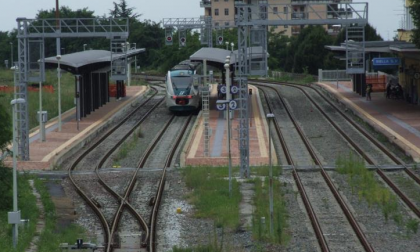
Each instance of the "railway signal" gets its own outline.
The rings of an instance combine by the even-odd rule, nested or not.
[[[168,35],[166,38],[166,45],[172,45],[173,43],[173,39],[172,35]]]
[[[217,40],[218,44],[221,45],[223,44],[223,36],[219,36]]]
[[[180,46],[184,46],[182,47],[186,46],[186,38],[185,37],[181,37],[180,40]]]

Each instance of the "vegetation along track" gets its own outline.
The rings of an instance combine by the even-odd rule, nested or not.
[[[327,219],[331,219],[330,216],[320,213],[321,209],[320,207],[315,205],[318,211],[315,211],[313,204],[319,204],[316,202],[311,202],[303,182],[300,177],[299,172],[295,169],[294,162],[289,152],[279,125],[275,118],[274,123],[275,127],[280,139],[287,162],[293,167],[293,176],[295,180],[307,212],[309,216],[320,246],[322,251],[340,251],[340,249],[345,247],[360,251],[363,250],[358,243],[357,240],[351,239],[351,235],[347,236],[343,239],[336,240],[332,237],[329,239],[324,236],[324,233],[321,227],[325,229],[332,229],[337,228],[337,225],[342,226],[346,224],[339,220],[338,222],[328,223]],[[331,180],[327,172],[323,169],[323,165],[300,127],[287,107],[277,90],[271,87],[260,88],[265,96],[266,96],[265,88],[273,89],[282,103],[290,119],[298,132],[316,165],[320,167],[322,177],[333,195],[358,238],[365,251],[374,251],[356,220]],[[317,213],[323,216],[324,221],[320,223]],[[270,103],[266,97],[267,104],[270,112],[272,112]],[[331,209],[329,210],[335,215],[340,214]],[[308,185],[319,190],[313,184],[308,184]]]
[[[362,147],[362,143],[357,143],[349,133],[343,130],[337,122],[331,118],[330,113],[327,113],[308,93],[305,88],[315,91],[323,101],[327,102],[336,112],[344,118],[346,122],[352,126],[362,135],[382,152],[387,157],[395,164],[401,166],[407,175],[419,185],[420,185],[420,179],[409,169],[407,165],[402,162],[395,154],[391,152],[382,144],[347,115],[328,99],[318,90],[312,87],[307,87],[303,88],[301,85],[285,84],[281,84],[299,89],[318,110],[329,122],[346,140],[368,164],[374,167],[377,173],[386,183],[401,199],[413,212],[420,219],[420,210],[403,192],[381,168],[377,162],[369,155],[366,152]]]
[[[104,214],[100,209],[101,206],[94,200],[88,196],[88,192],[84,191],[72,176],[72,173],[81,162],[87,155],[95,151],[99,145],[108,139],[112,135],[119,134],[119,141],[113,143],[113,147],[106,152],[100,159],[99,163],[95,168],[96,175],[98,176],[99,181],[104,187],[121,205],[125,205],[141,226],[147,237],[149,232],[148,226],[140,214],[137,213],[130,203],[125,200],[127,197],[120,195],[115,191],[104,181],[100,175],[99,170],[111,153],[117,149],[152,112],[156,108],[164,101],[164,97],[159,99],[157,102],[153,100],[158,93],[157,88],[151,87],[155,91],[151,97],[150,97],[125,117],[115,126],[107,132],[97,141],[80,155],[71,166],[68,172],[71,183],[75,186],[77,192],[86,202],[92,209],[98,217],[104,230],[105,252],[114,250],[112,246],[114,234],[118,225],[117,215],[114,216],[111,226],[109,224]],[[131,129],[123,131],[117,131],[133,117],[141,112],[142,117],[138,120],[130,127]],[[147,244],[147,240],[144,240],[141,245],[145,246]],[[150,102],[154,104],[150,107],[146,107]]]

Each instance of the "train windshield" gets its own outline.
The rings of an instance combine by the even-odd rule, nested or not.
[[[171,72],[171,79],[174,89],[179,91],[184,90],[190,88],[191,85],[193,81],[192,74],[193,76],[193,72],[190,70],[188,71],[175,71]]]

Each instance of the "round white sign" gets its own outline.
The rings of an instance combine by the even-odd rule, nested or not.
[[[226,104],[217,104],[216,106],[219,111],[222,111],[226,109]]]
[[[231,100],[229,103],[229,107],[231,110],[235,110],[237,107],[237,102],[235,100]]]

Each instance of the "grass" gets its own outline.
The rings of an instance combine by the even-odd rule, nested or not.
[[[188,167],[182,170],[187,187],[192,190],[187,196],[190,201],[196,208],[195,216],[199,218],[209,218],[214,220],[216,227],[226,227],[234,229],[238,228],[240,224],[239,209],[239,204],[241,200],[241,195],[239,189],[239,184],[234,178],[232,181],[232,196],[229,198],[229,182],[226,178],[228,175],[228,168],[224,167]]]
[[[364,161],[351,155],[346,159],[339,157],[337,161],[337,171],[341,174],[347,174],[349,182],[353,194],[357,194],[361,198],[365,199],[370,206],[376,205],[381,208],[385,218],[388,220],[390,216],[395,215],[398,215],[398,205],[396,196],[390,192],[390,190],[379,183],[375,177],[373,172],[366,169]],[[393,219],[398,219],[398,217],[394,216]]]
[[[57,89],[58,91],[56,70],[48,70],[46,73],[46,82],[42,85],[53,85],[55,92],[52,93],[43,92],[43,110],[48,112],[48,119],[55,118],[58,114],[57,103],[58,105],[58,100]],[[74,78],[72,74],[68,73],[63,73],[61,79],[61,99],[62,113],[74,107]],[[28,92],[29,127],[32,129],[39,125],[36,116],[39,109],[39,92]],[[13,71],[1,69],[0,72],[0,85],[13,86]],[[14,93],[0,93],[0,102],[7,110],[7,111],[11,116],[11,110],[10,101],[13,99]]]
[[[28,182],[29,176],[25,175],[18,175],[18,208],[21,212],[21,219],[29,219],[29,223],[25,225],[21,225],[19,228],[19,235],[17,248],[15,251],[12,246],[12,225],[8,224],[7,216],[7,212],[12,210],[12,206],[10,206],[10,209],[4,211],[0,211],[0,236],[1,252],[7,252],[24,251],[29,245],[35,233],[36,227],[36,221],[39,215],[39,212],[36,206],[36,198],[32,193],[32,189]],[[10,180],[12,179],[10,172]]]
[[[270,234],[270,222],[269,199],[269,179],[261,180],[259,177],[253,180],[255,185],[254,206],[255,207],[252,220],[252,230],[254,238],[259,241],[272,242],[272,243],[285,244],[290,240],[290,238],[287,232],[288,224],[288,214],[286,204],[283,195],[281,184],[277,179],[273,180],[273,235]],[[263,225],[260,219],[265,218],[265,222]]]
[[[86,233],[84,229],[79,226],[73,224],[68,227],[64,229],[57,227],[57,217],[55,213],[55,207],[52,201],[47,188],[44,182],[36,178],[35,183],[38,192],[40,193],[42,202],[44,206],[45,212],[45,217],[46,225],[44,230],[41,234],[40,239],[38,245],[38,251],[45,252],[53,252],[58,251],[59,245],[61,243],[65,243],[74,244],[78,238],[82,238],[83,240],[87,241]]]
[[[119,160],[120,161],[125,158],[126,158],[129,152],[134,149],[138,142],[138,138],[144,137],[143,136],[143,134],[140,128],[138,128],[138,129],[134,131],[131,138],[130,138],[122,144],[114,158],[114,163],[119,164]]]
[[[337,161],[337,171],[341,174],[346,174],[353,194],[357,194],[360,199],[365,199],[369,206],[378,206],[382,211],[384,216],[387,221],[391,218],[397,225],[401,226],[405,225],[408,231],[417,232],[417,225],[414,219],[409,218],[404,224],[404,219],[399,210],[398,201],[397,197],[387,188],[378,182],[378,181],[375,177],[374,172],[366,169],[364,162],[360,159],[350,155],[351,156],[347,159],[339,157]]]

